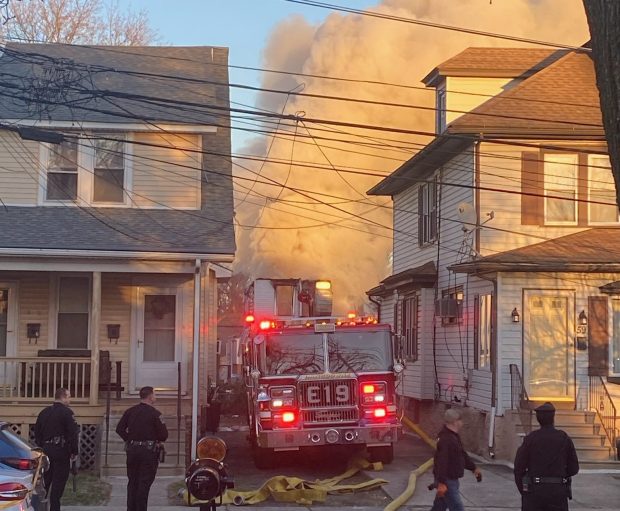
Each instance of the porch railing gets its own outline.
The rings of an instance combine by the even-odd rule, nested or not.
[[[90,359],[66,357],[61,358],[55,357],[1,357],[0,362],[0,402],[32,401],[51,400],[57,388],[63,387],[69,390],[74,402],[86,402],[89,398],[91,373],[91,366]]]
[[[612,449],[616,449],[615,440],[618,434],[616,427],[616,408],[612,399],[601,376],[590,376],[589,395],[588,408],[595,411],[606,435],[610,442]]]
[[[531,409],[529,397],[524,385],[523,379],[520,373],[518,366],[514,363],[509,365],[511,380],[511,408],[514,410]]]

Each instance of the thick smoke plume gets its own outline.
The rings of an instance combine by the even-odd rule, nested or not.
[[[365,302],[365,292],[391,273],[392,225],[391,198],[364,196],[381,177],[338,172],[331,168],[357,170],[386,176],[432,138],[309,123],[303,117],[431,132],[434,128],[434,111],[368,105],[313,98],[265,94],[258,99],[257,108],[299,116],[268,127],[279,131],[276,138],[258,137],[240,152],[265,155],[282,163],[248,164],[246,159],[237,162],[260,173],[259,181],[274,180],[279,186],[236,180],[238,249],[236,269],[254,277],[330,278],[333,284],[337,313]],[[309,25],[302,17],[292,17],[277,25],[264,50],[264,68],[384,82],[421,87],[420,79],[436,66],[469,46],[519,47],[510,41],[348,14],[332,13],[318,26]],[[581,0],[426,0],[383,0],[373,10],[388,14],[572,45],[582,44],[589,38]],[[265,73],[262,86],[267,88],[434,107],[433,91],[356,82],[339,82],[324,79]],[[417,244],[415,217],[406,232],[394,233]],[[238,176],[254,179],[256,174],[236,168]],[[322,169],[303,166],[298,163],[326,167]]]

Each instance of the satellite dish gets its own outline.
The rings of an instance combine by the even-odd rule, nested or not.
[[[457,207],[457,214],[458,218],[463,224],[463,229],[467,230],[476,226],[477,222],[477,215],[474,207],[471,203],[465,202],[460,202]]]

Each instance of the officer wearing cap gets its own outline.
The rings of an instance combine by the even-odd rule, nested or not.
[[[568,510],[568,499],[572,499],[571,490],[571,477],[578,473],[579,469],[578,459],[573,442],[567,433],[554,427],[555,408],[552,403],[547,402],[535,409],[537,421],[540,425],[540,429],[533,431],[527,435],[517,452],[514,464],[514,472],[515,482],[522,496],[522,511],[534,511],[553,510],[564,511]]]
[[[51,465],[44,475],[44,486],[49,493],[50,511],[60,511],[60,503],[70,471],[70,463],[78,454],[79,426],[75,421],[73,412],[69,406],[71,396],[69,390],[62,388],[56,390],[54,403],[40,412],[34,427],[35,443],[40,446],[48,457]]]
[[[125,411],[116,429],[117,434],[126,442],[128,483],[127,488],[127,511],[147,511],[149,491],[157,472],[160,451],[163,447],[162,443],[168,438],[168,432],[161,413],[153,406],[156,399],[153,387],[147,386],[140,390],[141,402]]]

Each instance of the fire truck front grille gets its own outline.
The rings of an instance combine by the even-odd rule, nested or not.
[[[301,382],[299,388],[299,397],[302,409],[332,408],[351,407],[356,407],[356,379],[347,379],[345,380],[328,380],[306,381]]]
[[[358,410],[355,408],[331,408],[327,409],[319,409],[303,410],[302,415],[303,421],[305,425],[318,424],[350,423],[357,422],[358,418]]]

